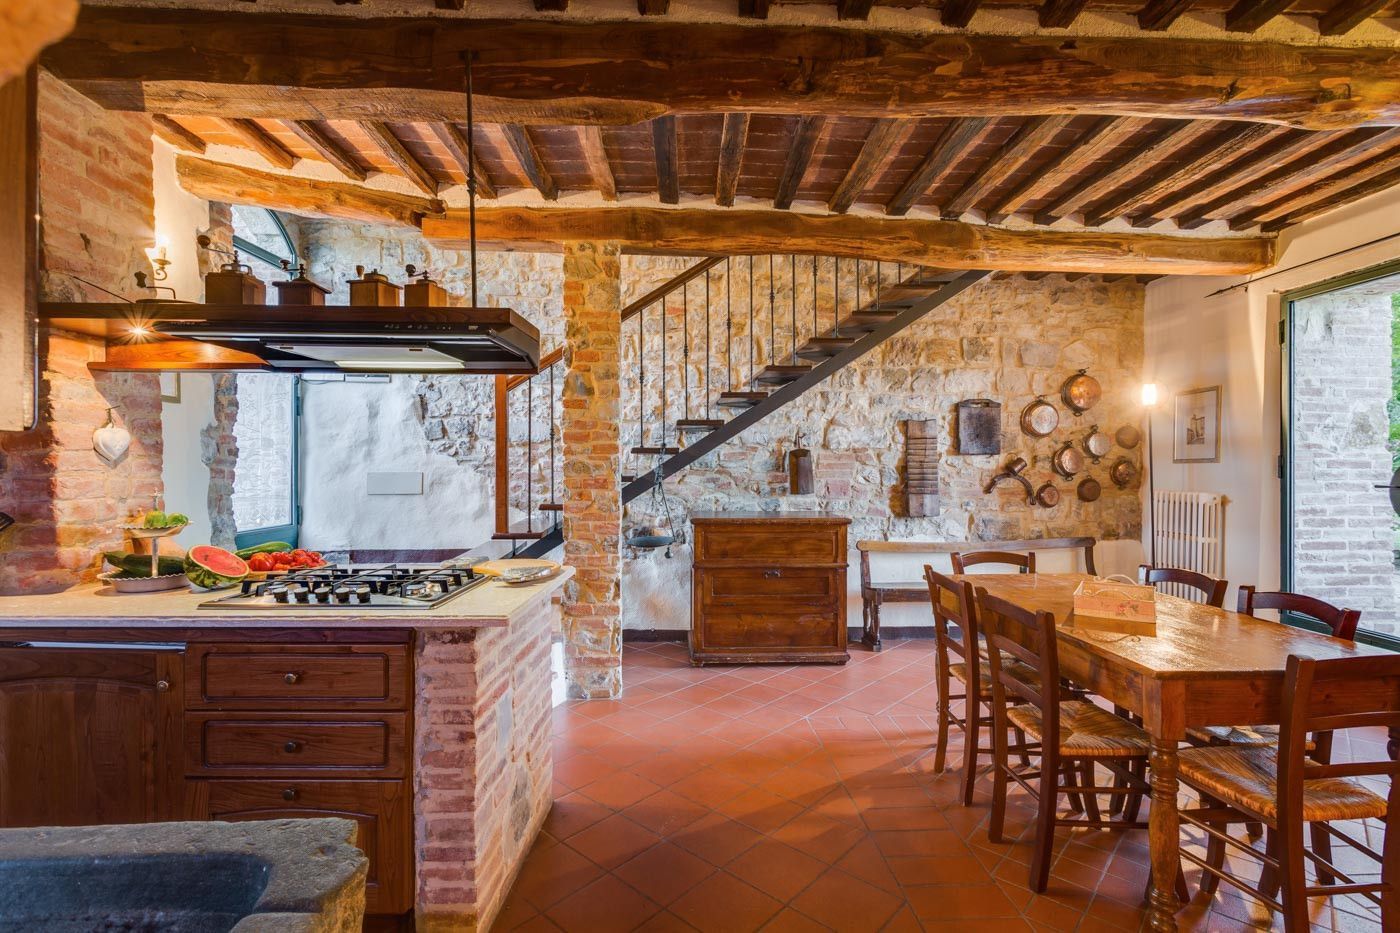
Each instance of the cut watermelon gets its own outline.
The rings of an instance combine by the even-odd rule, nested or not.
[[[202,545],[190,549],[185,558],[184,569],[188,580],[195,586],[207,589],[216,589],[234,585],[244,579],[249,574],[249,568],[246,562],[229,551],[209,545]]]

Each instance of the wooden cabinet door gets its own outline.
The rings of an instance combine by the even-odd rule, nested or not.
[[[143,646],[130,648],[102,646],[46,647],[0,646],[0,827],[140,823],[181,817],[182,703],[180,652]]]

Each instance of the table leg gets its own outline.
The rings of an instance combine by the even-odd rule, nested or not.
[[[1389,757],[1393,760],[1400,760],[1400,728],[1392,727],[1389,731],[1387,750]]]
[[[1149,894],[1149,926],[1152,931],[1177,931],[1175,916],[1179,903],[1175,891],[1175,882],[1179,868],[1179,820],[1177,804],[1178,781],[1177,776],[1178,756],[1176,742],[1162,739],[1154,734],[1151,739],[1150,762],[1151,807],[1149,817],[1149,839],[1152,874],[1152,882]]]

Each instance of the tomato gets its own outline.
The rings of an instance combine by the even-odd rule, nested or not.
[[[255,554],[249,559],[248,563],[250,570],[257,572],[264,572],[272,569],[273,563],[266,554]]]

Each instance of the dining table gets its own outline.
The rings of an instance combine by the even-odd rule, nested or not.
[[[1125,623],[1074,615],[1074,592],[1081,582],[1100,578],[1078,573],[1054,574],[987,573],[954,577],[1025,609],[1051,613],[1055,619],[1059,665],[1062,676],[1141,717],[1143,729],[1150,735],[1150,774],[1149,847],[1153,878],[1148,897],[1150,930],[1175,931],[1179,903],[1173,885],[1179,867],[1178,749],[1190,727],[1277,724],[1281,722],[1281,693],[1289,655],[1320,659],[1384,655],[1387,650],[1158,593],[1155,600],[1155,623]],[[1390,755],[1396,757],[1400,736],[1391,732]],[[1315,701],[1317,715],[1327,713],[1326,700]]]

